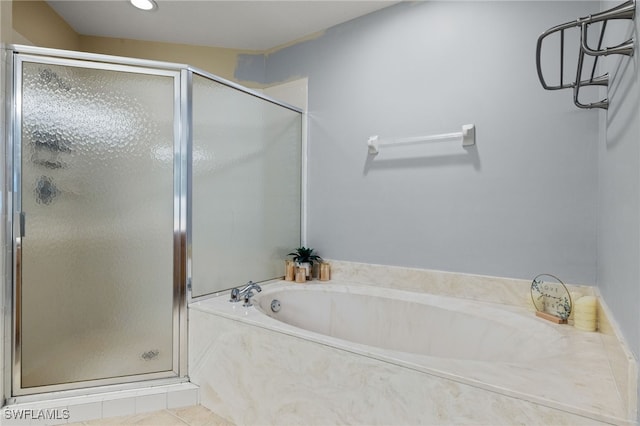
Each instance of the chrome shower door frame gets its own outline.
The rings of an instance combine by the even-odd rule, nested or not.
[[[49,392],[68,391],[108,385],[123,385],[156,379],[185,380],[187,373],[187,309],[186,305],[187,259],[187,196],[188,150],[186,125],[188,117],[185,106],[188,105],[185,81],[185,65],[57,50],[18,46],[13,46],[8,52],[9,63],[10,111],[7,135],[6,154],[7,179],[11,176],[11,181],[6,181],[7,199],[7,233],[11,233],[12,243],[10,256],[12,267],[7,266],[6,277],[6,294],[11,294],[11,300],[5,300],[5,306],[12,309],[11,358],[5,360],[5,365],[9,364],[12,372],[11,397]],[[21,263],[22,238],[20,214],[22,210],[21,170],[22,152],[22,65],[27,62],[170,77],[173,78],[173,242],[172,369],[164,371],[26,388],[22,388],[21,373],[22,346],[21,341]],[[8,380],[5,378],[5,396],[9,397],[7,389]]]

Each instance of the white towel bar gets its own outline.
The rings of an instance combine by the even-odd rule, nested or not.
[[[380,146],[385,146],[405,144],[414,144],[433,141],[456,139],[462,139],[462,146],[465,147],[475,145],[475,124],[462,125],[462,131],[458,132],[434,135],[426,136],[411,137],[398,139],[384,140],[380,140],[377,135],[369,137],[368,142],[369,154],[373,155],[378,154]]]

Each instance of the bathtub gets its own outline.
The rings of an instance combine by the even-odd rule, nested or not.
[[[494,306],[447,297],[360,286],[327,284],[310,286],[288,286],[271,288],[256,296],[256,307],[263,314],[299,329],[298,335],[335,346],[361,349],[367,352],[378,351],[380,357],[392,357],[395,361],[424,359],[422,367],[428,367],[432,357],[493,362],[526,363],[548,357],[561,356],[567,349],[567,339],[550,325]],[[277,313],[270,306],[275,300],[279,308]]]
[[[240,303],[230,303],[226,295],[190,304],[190,378],[201,387],[201,403],[236,424],[559,424],[629,424],[598,334],[580,332],[567,325],[557,325],[536,317],[523,308],[343,282],[300,284],[277,282],[265,286],[253,299],[254,306],[246,308]]]

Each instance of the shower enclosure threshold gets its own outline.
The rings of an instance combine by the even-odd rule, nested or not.
[[[27,419],[31,420],[30,424],[42,425],[56,423],[70,423],[137,414],[146,413],[153,411],[198,405],[199,398],[199,387],[184,379],[175,379],[154,380],[123,385],[114,385],[9,398],[2,410],[3,425],[24,424]]]

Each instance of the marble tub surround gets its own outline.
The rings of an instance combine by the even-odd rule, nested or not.
[[[598,314],[598,334],[602,340],[604,348],[606,352],[612,372],[622,399],[626,403],[628,411],[628,419],[637,418],[638,412],[638,367],[637,362],[628,347],[622,339],[618,337],[622,335],[613,315],[605,302],[599,297],[597,306]]]
[[[529,280],[487,276],[423,269],[332,260],[328,260],[332,265],[332,275],[334,279],[367,285],[395,288],[406,290],[468,299],[480,301],[525,307],[529,305],[527,298],[530,293],[531,284],[534,277]],[[584,296],[596,296],[595,289],[590,286],[564,283],[570,292],[579,293]]]
[[[534,317],[524,307],[483,303],[459,299],[449,301],[459,309],[471,312],[479,308],[499,322],[507,320],[529,330],[540,326],[551,347],[519,361],[481,359],[460,359],[380,349],[368,345],[352,343],[326,335],[305,331],[267,316],[254,307],[244,308],[228,303],[226,295],[190,304],[190,377],[200,388],[202,405],[238,424],[295,424],[303,421],[308,424],[346,423],[351,424],[518,424],[633,424],[627,404],[620,396],[600,334],[582,332],[565,325],[556,325]],[[260,297],[268,297],[272,290],[287,286],[302,292],[301,287],[315,287],[327,292],[331,286],[320,282],[303,285],[280,282],[265,285]],[[388,297],[392,291],[412,299],[433,296],[383,288],[352,285],[350,292],[363,288],[380,297]],[[441,324],[441,333],[447,333],[448,324]],[[413,330],[413,336],[420,334],[421,330]],[[332,285],[340,283],[334,276]]]
[[[470,385],[429,375],[419,374],[410,369],[343,351],[327,346],[256,327],[236,321],[195,310],[191,316],[198,329],[192,337],[198,351],[191,359],[193,380],[201,384],[201,400],[203,405],[239,425],[317,425],[340,424],[362,425],[475,424],[516,424],[539,425],[562,424],[596,425],[599,421],[496,393],[488,392]]]
[[[531,280],[496,277],[403,267],[331,260],[334,278],[365,285],[396,288],[408,290],[522,307],[533,311],[530,295]],[[597,288],[590,286],[564,283],[572,295],[597,296],[597,333],[607,354],[608,361],[620,395],[628,409],[628,418],[637,418],[637,362],[626,344],[610,310],[600,296]],[[573,318],[569,319],[569,325],[573,326]]]

